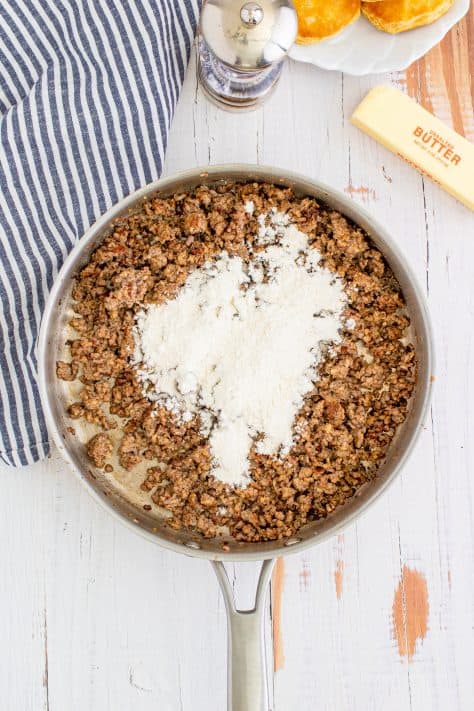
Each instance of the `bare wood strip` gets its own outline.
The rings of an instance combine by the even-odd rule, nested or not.
[[[338,559],[336,565],[334,573],[334,579],[337,599],[339,600],[342,598],[343,590],[344,563],[343,559]]]
[[[469,138],[474,136],[474,10],[472,6],[467,16],[447,34],[445,38],[427,54],[408,68],[406,75],[407,93],[420,102],[423,106],[437,115],[443,120],[449,121],[455,130]]]
[[[351,182],[344,188],[344,192],[345,192],[352,197],[355,195],[360,196],[361,200],[365,203],[376,200],[376,194],[374,189],[364,185],[354,186]]]
[[[426,78],[426,58],[423,57],[409,67],[406,74],[406,83],[407,93],[413,98],[423,105],[429,111],[433,112],[433,108],[428,90]]]
[[[278,558],[276,562],[272,577],[272,617],[273,639],[274,670],[276,672],[284,667],[284,660],[283,643],[281,627],[281,614],[282,596],[285,573],[285,564],[283,558]]]
[[[399,654],[411,661],[415,653],[418,640],[423,640],[426,636],[428,628],[428,617],[429,613],[428,590],[426,580],[423,574],[416,570],[404,565],[401,578],[395,592],[392,610],[393,633],[397,642]]]
[[[464,88],[462,84],[458,84],[456,80],[455,69],[453,39],[453,32],[450,32],[440,44],[439,46],[441,57],[441,65],[447,97],[449,103],[453,129],[465,136],[465,132],[460,102],[460,95]]]
[[[472,4],[468,15],[464,22],[467,47],[467,58],[469,70],[471,98],[471,104],[474,104],[474,8]]]
[[[474,14],[471,9],[470,15],[461,23],[458,26],[453,34],[453,60],[456,86],[461,87],[459,94],[460,109],[464,127],[464,135],[471,140],[474,140],[474,111],[473,107],[474,103]]]

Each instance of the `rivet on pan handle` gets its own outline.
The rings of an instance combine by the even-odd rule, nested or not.
[[[263,561],[258,581],[254,607],[245,611],[236,609],[233,593],[224,564],[218,560],[212,562],[224,599],[227,613],[228,633],[228,711],[269,711],[268,690],[268,681],[263,640],[263,627],[265,603],[270,579],[275,559]]]

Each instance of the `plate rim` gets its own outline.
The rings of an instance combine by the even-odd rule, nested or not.
[[[452,15],[451,19],[446,20],[446,14],[430,25],[433,29],[438,27],[438,32],[434,32],[432,38],[428,41],[417,44],[412,42],[404,57],[392,63],[387,60],[381,62],[381,66],[374,68],[374,61],[368,62],[365,67],[353,68],[346,65],[346,55],[332,63],[327,60],[314,58],[311,54],[311,49],[322,44],[317,42],[310,45],[299,45],[295,43],[290,50],[288,56],[294,61],[312,65],[327,71],[338,71],[351,76],[365,76],[373,74],[402,71],[406,69],[415,61],[422,57],[441,41],[446,35],[468,12],[470,8],[470,0],[457,0],[449,10],[458,9]],[[395,40],[404,38],[404,32],[399,35],[387,34],[387,40]],[[362,15],[356,22],[365,21]]]

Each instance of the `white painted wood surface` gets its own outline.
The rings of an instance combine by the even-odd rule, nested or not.
[[[347,118],[369,88],[381,82],[404,83],[405,75],[352,78],[290,63],[276,92],[263,109],[243,115],[227,114],[208,104],[197,88],[194,62],[190,66],[170,137],[166,173],[209,163],[248,162],[275,165],[318,178],[352,195],[385,223],[408,256],[428,295],[437,346],[437,378],[431,415],[412,459],[387,495],[342,536],[306,553],[285,558],[282,582],[279,667],[273,678],[274,711],[437,711],[467,711],[474,708],[474,581],[473,458],[474,410],[473,338],[474,328],[474,215],[350,125]],[[225,707],[226,667],[225,615],[216,581],[208,563],[168,553],[129,532],[95,505],[57,455],[46,462],[20,471],[2,467],[0,613],[0,710],[10,711],[223,711]],[[392,606],[404,565],[426,579],[429,609],[427,633],[420,634],[412,657],[401,654],[393,631]],[[406,635],[426,601],[400,588]],[[463,104],[464,128],[472,140],[472,106]],[[455,120],[440,98],[433,108],[448,122]],[[244,580],[252,580],[253,572],[245,569]]]

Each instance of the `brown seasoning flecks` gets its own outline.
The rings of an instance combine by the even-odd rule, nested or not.
[[[423,574],[416,570],[404,565],[401,577],[395,592],[392,611],[393,635],[397,642],[399,654],[411,661],[415,653],[418,640],[423,640],[426,636],[428,628],[429,604],[427,583]]]
[[[272,618],[273,640],[274,668],[274,673],[283,668],[284,664],[283,642],[281,628],[281,613],[282,595],[285,573],[285,566],[283,558],[278,558],[276,562],[272,577]]]

